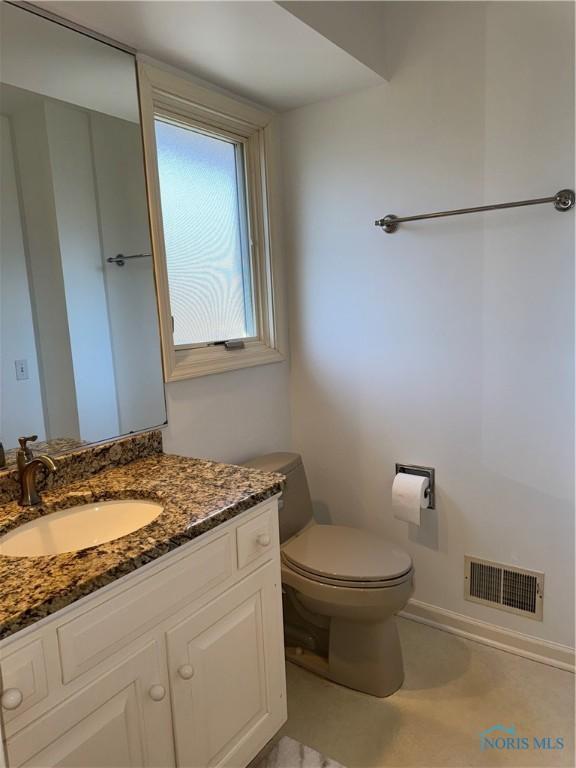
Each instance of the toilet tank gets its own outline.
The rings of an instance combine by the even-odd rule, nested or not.
[[[286,475],[286,482],[280,504],[279,520],[280,534],[280,539],[282,543],[304,528],[312,519],[312,505],[305,471],[300,454],[285,452],[279,452],[256,457],[244,463],[244,466],[268,472],[276,472]]]

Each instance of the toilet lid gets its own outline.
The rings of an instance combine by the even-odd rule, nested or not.
[[[356,528],[328,525],[311,525],[283,546],[283,555],[286,561],[309,573],[349,581],[384,581],[396,578],[408,572],[412,567],[412,561],[407,553],[382,537]]]

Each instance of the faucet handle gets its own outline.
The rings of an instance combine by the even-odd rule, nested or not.
[[[33,442],[38,439],[38,435],[32,435],[30,436],[22,436],[18,438],[18,440],[21,449],[24,453],[27,459],[32,458],[33,454],[31,448],[26,444],[29,442]]]

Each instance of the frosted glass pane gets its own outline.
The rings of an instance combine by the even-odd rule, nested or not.
[[[236,157],[235,153],[242,150],[232,143],[156,119],[155,123],[162,212],[171,306],[174,322],[174,344],[185,345],[253,336],[249,265],[243,254],[240,216],[245,215],[239,204]]]

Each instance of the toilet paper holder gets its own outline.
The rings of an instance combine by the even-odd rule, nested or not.
[[[425,496],[429,501],[428,509],[435,509],[435,469],[433,468],[415,465],[396,463],[396,474],[401,473],[423,476],[428,478],[429,482],[428,488],[425,491]]]

